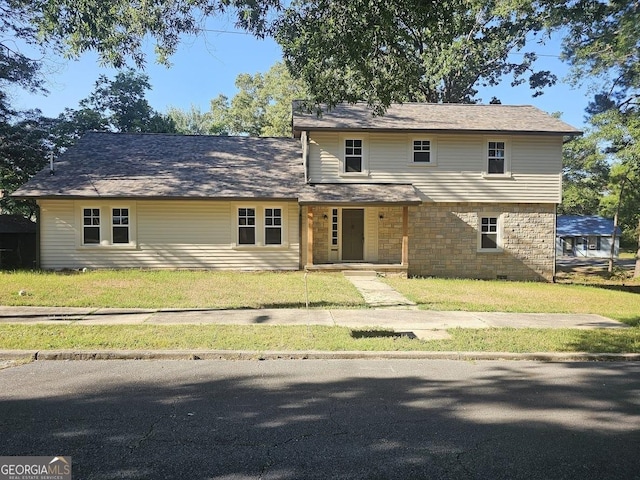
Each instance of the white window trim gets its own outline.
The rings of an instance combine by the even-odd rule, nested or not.
[[[109,228],[111,245],[116,246],[131,246],[131,221],[132,223],[131,214],[131,209],[127,206],[111,206],[109,209],[109,220],[111,224]],[[129,242],[125,243],[114,243],[114,235],[113,231],[115,226],[120,227],[126,226],[128,230],[128,234]],[[113,209],[127,209],[128,213],[127,217],[128,221],[128,225],[117,225],[113,224]]]
[[[97,205],[85,205],[80,208],[80,246],[87,248],[92,248],[101,247],[103,240],[104,222],[104,218],[103,211],[101,207]],[[84,210],[99,210],[99,223],[98,227],[99,233],[99,241],[97,244],[93,243],[85,243],[85,239]]]
[[[289,249],[288,236],[288,205],[275,202],[257,205],[255,204],[247,204],[239,203],[233,204],[231,219],[231,226],[233,234],[231,246],[232,250],[239,250],[252,251],[259,250],[263,251],[268,250],[285,250]],[[238,218],[240,208],[251,208],[255,210],[255,244],[239,244],[239,226]],[[277,208],[281,210],[282,217],[281,234],[281,244],[275,244],[269,245],[265,244],[266,225],[265,218],[266,209],[270,209]]]
[[[281,207],[277,206],[269,206],[264,207],[262,211],[263,217],[263,223],[262,227],[263,231],[265,247],[281,247],[284,241],[284,211]],[[269,209],[273,210],[278,208],[280,211],[280,219],[281,223],[279,226],[271,225],[267,225],[266,222],[267,216],[266,211]],[[266,244],[266,238],[267,234],[266,233],[267,228],[280,228],[280,243],[276,244]],[[271,218],[277,218],[276,216]]]
[[[437,139],[435,136],[425,135],[414,135],[408,137],[408,153],[407,160],[409,165],[417,167],[432,167],[437,166]],[[413,145],[414,141],[430,141],[430,162],[414,162],[414,155]]]
[[[503,231],[504,233],[503,215],[498,213],[485,212],[477,214],[477,252],[482,253],[500,253],[504,251],[503,244]],[[496,235],[496,240],[497,248],[482,248],[482,218],[497,218]]]
[[[500,137],[485,137],[483,144],[483,160],[482,177],[489,179],[499,179],[512,178],[511,165],[511,143],[508,138]],[[505,151],[504,166],[504,173],[488,173],[488,165],[489,159],[488,154],[489,146],[489,142],[503,142]]]
[[[367,134],[355,134],[351,135],[347,134],[339,135],[339,176],[344,177],[365,177],[369,176],[369,156],[368,143],[369,139]],[[345,154],[346,140],[361,140],[362,144],[362,172],[346,172],[346,165]]]
[[[135,202],[85,202],[75,201],[74,206],[76,214],[76,222],[79,227],[76,233],[76,248],[79,250],[134,250],[138,248],[137,242],[136,211],[136,207]],[[115,208],[124,208],[129,210],[129,243],[113,243],[113,227],[112,210]],[[96,244],[84,244],[84,209],[88,208],[100,210],[100,242]]]

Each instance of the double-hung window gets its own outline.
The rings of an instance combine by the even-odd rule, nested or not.
[[[256,212],[255,208],[238,208],[238,244],[243,245],[255,245],[256,241]]]
[[[413,140],[412,145],[413,149],[412,154],[412,161],[415,163],[431,163],[431,140]]]
[[[127,244],[130,242],[129,227],[130,224],[129,219],[129,208],[112,208],[112,244]]]
[[[499,251],[501,248],[501,222],[499,216],[490,216],[488,215],[479,217],[480,222],[479,229],[479,250],[484,251]]]
[[[363,172],[363,143],[362,139],[345,139],[344,150],[344,169],[345,173],[359,173]]]
[[[282,208],[265,208],[265,245],[282,245]]]
[[[83,208],[83,230],[82,243],[85,245],[91,245],[100,244],[100,208]]]
[[[489,141],[487,144],[487,174],[506,174],[506,147],[504,141]]]

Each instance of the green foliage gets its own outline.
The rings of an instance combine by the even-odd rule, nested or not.
[[[50,119],[46,119],[41,116],[39,111],[22,113],[14,123],[0,122],[0,190],[10,194],[46,165],[48,155],[51,150],[49,123]],[[32,218],[35,212],[35,203],[31,201],[16,200],[5,194],[0,200],[0,211],[7,213],[20,213]]]
[[[156,61],[168,65],[168,59],[176,50],[184,35],[202,33],[207,17],[222,14],[230,10],[235,12],[237,25],[258,35],[263,35],[269,12],[280,7],[279,0],[173,0],[169,1],[117,0],[51,0],[43,1],[21,0],[4,0],[27,11],[27,22],[38,29],[40,37],[44,42],[57,42],[64,46],[67,55],[74,58],[87,51],[97,51],[102,63],[122,68],[131,58],[139,68],[147,61],[142,49],[147,41],[155,43]]]
[[[171,107],[167,112],[167,117],[174,123],[177,133],[183,134],[200,135],[221,135],[226,133],[225,126],[221,123],[217,123],[213,112],[203,112],[197,107],[192,105],[190,110],[185,111],[175,107]]]
[[[592,83],[596,83],[599,93],[590,109],[591,113],[600,113],[613,108],[623,111],[628,107],[637,106],[638,92],[640,85],[640,3],[623,0],[602,1],[598,0],[580,0],[576,2],[566,3],[556,11],[556,21],[569,27],[569,31],[564,40],[564,56],[573,66],[572,80],[576,83],[584,83],[585,79]]]
[[[148,75],[136,72],[132,68],[117,74],[113,80],[108,79],[105,75],[101,75],[96,82],[94,91],[85,99],[80,102],[80,107],[84,110],[90,110],[100,115],[105,123],[106,128],[112,131],[128,133],[144,132],[153,133],[172,133],[176,131],[175,126],[170,119],[154,111],[145,98],[145,92],[151,88]]]
[[[559,214],[594,215],[598,214],[601,197],[606,193],[608,185],[610,167],[605,156],[599,147],[598,138],[593,134],[588,134],[583,137],[577,137],[566,143],[563,150],[563,200],[558,209]]]
[[[537,96],[543,87],[554,83],[557,78],[549,71],[533,71],[535,53],[525,53],[517,62],[510,59],[509,54],[525,45],[525,39],[536,35],[542,30],[544,13],[535,2],[504,0],[451,0],[436,3],[419,1],[381,0],[299,0],[291,5],[274,27],[275,37],[282,47],[289,70],[309,84],[312,101],[333,105],[340,102],[365,101],[381,113],[390,103],[412,101],[447,102],[475,102],[479,86],[496,85],[508,74],[513,75],[513,85],[528,82]]]
[[[253,75],[244,73],[239,75],[236,79],[237,94],[232,98],[221,95],[211,100],[210,112],[203,113],[194,107],[189,112],[172,108],[167,115],[174,120],[180,133],[199,134],[266,136],[291,136],[292,113],[291,108],[293,100],[306,97],[307,89],[302,81],[293,79],[283,63],[277,62],[266,74],[258,73]]]

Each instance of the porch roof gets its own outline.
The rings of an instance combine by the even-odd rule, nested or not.
[[[417,205],[421,203],[421,199],[413,186],[409,184],[365,184],[345,183],[337,184],[309,184],[299,194],[299,204],[303,205],[326,204],[351,204],[385,205],[391,204],[398,205]]]

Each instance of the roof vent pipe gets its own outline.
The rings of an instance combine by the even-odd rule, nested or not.
[[[50,175],[55,175],[54,166],[54,156],[53,152],[50,152]]]

